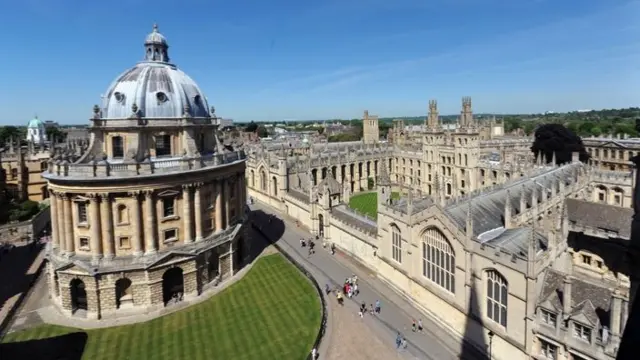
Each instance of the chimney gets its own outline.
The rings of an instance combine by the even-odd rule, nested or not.
[[[576,163],[580,161],[579,158],[579,152],[575,151],[573,152],[572,153],[572,162],[575,163]]]
[[[571,312],[572,307],[571,304],[572,295],[571,291],[573,279],[570,275],[568,275],[564,277],[563,284],[563,296],[562,300],[563,304],[563,312],[565,317],[567,317]]]

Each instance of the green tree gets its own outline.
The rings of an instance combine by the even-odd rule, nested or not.
[[[252,120],[246,127],[244,131],[247,132],[254,132],[258,129],[258,125],[254,122]]]
[[[19,140],[21,139],[20,134],[20,132],[18,128],[14,126],[3,126],[5,127],[0,127],[0,144],[7,144],[12,137],[14,141]]]
[[[67,133],[62,131],[57,127],[47,127],[46,130],[47,139],[52,142],[56,141],[56,142],[60,143],[65,141],[67,136]]]
[[[264,138],[269,136],[269,134],[267,130],[264,126],[259,126],[257,129],[257,133],[259,137]]]

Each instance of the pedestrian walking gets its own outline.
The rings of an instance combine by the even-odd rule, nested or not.
[[[421,334],[423,330],[423,326],[422,319],[419,319],[418,324],[418,330]]]
[[[402,337],[399,331],[397,334],[396,341],[396,345],[397,349],[399,349],[402,343]]]
[[[373,315],[374,313],[374,309],[373,304],[370,304],[370,308],[369,309],[370,315]]]
[[[313,360],[317,359],[317,349],[315,348],[313,348],[311,354],[311,359]]]
[[[412,322],[412,331],[415,332],[416,332],[416,329],[417,327],[415,319],[413,319]]]
[[[381,305],[380,300],[376,300],[375,310],[376,314],[380,314],[381,309]]]
[[[330,294],[331,290],[329,285],[327,284],[325,284],[325,291],[327,295]]]

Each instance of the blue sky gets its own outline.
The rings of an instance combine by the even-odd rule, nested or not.
[[[92,108],[114,77],[143,58],[143,39],[157,21],[161,32],[168,38],[172,60],[198,83],[220,115],[240,121],[257,120],[345,118],[360,117],[364,109],[381,116],[415,116],[425,114],[429,99],[437,99],[442,114],[458,113],[462,96],[472,96],[475,112],[514,113],[638,106],[640,101],[640,1],[596,0],[337,0],[312,1],[276,0],[265,1],[157,0],[86,1],[74,0],[2,0],[0,16],[0,125],[25,124],[34,114],[66,124],[87,123]]]

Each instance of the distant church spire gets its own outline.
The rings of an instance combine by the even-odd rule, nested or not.
[[[152,32],[146,37],[144,45],[145,47],[145,61],[160,62],[168,63],[170,59],[168,55],[168,46],[166,38],[158,31],[158,25],[154,23]]]

